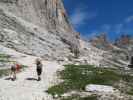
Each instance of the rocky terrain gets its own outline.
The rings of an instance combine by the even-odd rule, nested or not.
[[[120,38],[119,38],[113,43],[108,40],[106,34],[102,34],[96,37],[91,40],[90,41],[90,42],[93,46],[102,50],[106,51],[107,52],[103,54],[103,56],[105,59],[103,61],[102,65],[109,66],[125,67],[127,67],[130,62],[131,56],[132,58],[133,44],[133,38],[131,36],[125,35],[120,36]]]

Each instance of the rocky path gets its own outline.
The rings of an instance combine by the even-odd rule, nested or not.
[[[10,77],[5,77],[1,79],[0,80],[0,100],[53,100],[52,96],[48,94],[45,92],[48,88],[49,86],[53,85],[56,81],[56,75],[55,75],[57,70],[61,68],[61,65],[60,65],[55,62],[53,62],[43,61],[44,68],[43,66],[42,80],[40,82],[36,81],[37,76],[36,75],[36,68],[34,63],[30,63],[35,61],[35,57],[24,57],[24,58],[17,60],[21,63],[25,63],[23,64],[28,65],[28,68],[24,71],[18,74],[17,76],[17,80],[13,82],[14,81],[9,80],[5,80]]]

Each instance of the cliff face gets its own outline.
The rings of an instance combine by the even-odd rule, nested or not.
[[[53,27],[51,28],[56,28],[56,30],[59,26],[65,29],[66,30],[72,31],[72,29],[71,25],[70,25],[68,20],[67,15],[64,8],[61,0],[1,0],[0,2],[2,9],[3,7],[7,10],[12,13],[26,20],[27,21],[43,27],[49,28]]]
[[[76,33],[73,29],[70,23],[67,15],[63,5],[62,0],[0,0],[0,44],[5,45],[3,46],[9,47],[21,52],[38,56],[40,56],[48,58],[56,58],[69,56],[69,55],[74,53],[75,50],[78,50],[79,44],[79,34]]]
[[[129,35],[121,35],[123,36],[119,36],[121,37],[119,38],[115,41],[115,45],[121,48],[126,49],[132,50],[133,48],[132,49],[133,45],[133,37]]]

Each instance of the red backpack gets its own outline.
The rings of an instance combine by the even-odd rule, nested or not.
[[[20,70],[20,65],[18,64],[16,64],[16,71],[19,72]]]

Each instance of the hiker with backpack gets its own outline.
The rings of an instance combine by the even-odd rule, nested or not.
[[[13,62],[13,64],[11,66],[11,78],[13,81],[16,80],[16,72],[17,74],[20,70],[20,65],[15,62]]]
[[[36,80],[40,81],[41,80],[42,68],[43,66],[41,60],[37,58],[36,61],[36,69],[38,77],[38,79]]]
[[[16,63],[14,61],[13,64],[11,66],[11,79],[14,81],[16,78]]]

